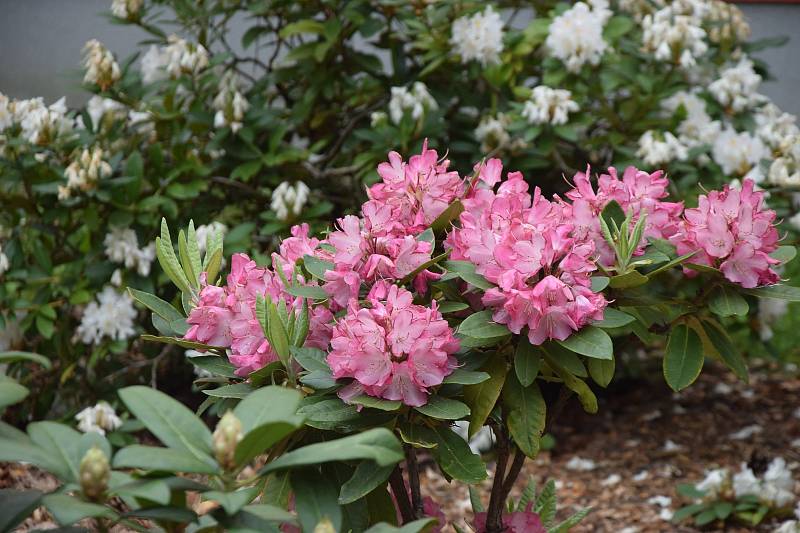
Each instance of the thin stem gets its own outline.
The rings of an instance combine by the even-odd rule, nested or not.
[[[413,511],[415,520],[424,516],[423,504],[421,495],[420,484],[419,470],[415,448],[410,445],[406,447],[406,460]]]
[[[405,483],[399,467],[395,467],[389,478],[390,485],[393,493],[404,524],[414,521],[414,512],[409,501]]]
[[[520,449],[515,446],[515,454],[514,459],[504,481],[502,488],[501,497],[503,502],[506,501],[516,481],[520,474],[526,458],[525,454]]]
[[[497,451],[497,461],[487,514],[486,529],[486,533],[499,533],[503,531],[504,527],[502,523],[502,514],[504,503],[502,499],[502,493],[508,457],[508,442],[501,425],[494,426],[498,446]]]

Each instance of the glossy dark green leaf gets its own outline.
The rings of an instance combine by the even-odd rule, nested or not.
[[[377,488],[385,485],[391,472],[395,467],[391,465],[380,467],[371,461],[362,461],[357,466],[351,478],[341,486],[338,499],[339,504],[346,504],[354,502],[364,497]]]
[[[524,388],[529,386],[537,377],[541,363],[540,355],[537,349],[533,347],[525,336],[521,336],[518,340],[517,347],[514,358],[514,368],[517,378]]]
[[[342,510],[338,502],[339,489],[328,476],[322,476],[314,470],[307,469],[291,471],[291,483],[295,498],[295,506],[299,521],[304,531],[314,531],[317,525],[324,520],[330,521],[334,531],[340,531],[343,519]]]
[[[469,429],[468,433],[470,438],[482,427],[498,400],[506,378],[507,366],[503,358],[495,355],[489,359],[481,370],[489,374],[489,379],[477,384],[464,386],[463,391],[464,399],[471,411]]]
[[[680,391],[695,381],[702,369],[704,360],[701,340],[697,333],[684,324],[680,324],[672,328],[668,341],[663,363],[664,375],[668,385],[675,391]]]
[[[574,352],[591,358],[604,359],[609,359],[613,358],[613,344],[611,339],[607,333],[597,327],[589,325],[585,326],[562,341],[556,341],[562,346]]]
[[[540,439],[545,427],[546,411],[545,403],[538,385],[532,384],[526,387],[522,385],[515,374],[509,374],[503,392],[503,403],[507,411],[506,418],[508,426],[515,443],[526,456],[533,458],[539,453]]]
[[[135,468],[154,471],[213,474],[217,473],[219,469],[211,459],[201,460],[182,450],[149,446],[131,445],[118,451],[114,457],[113,464],[115,468]]]
[[[747,302],[732,286],[722,285],[715,288],[709,296],[708,302],[709,308],[712,312],[721,317],[736,316],[746,316],[749,310]]]
[[[485,339],[497,337],[510,333],[506,326],[495,323],[492,319],[492,313],[489,309],[472,314],[458,325],[457,334],[480,339]]]
[[[434,395],[429,397],[428,401],[424,406],[415,407],[415,410],[427,416],[438,419],[445,420],[458,420],[470,414],[470,409],[466,404],[454,399]]]

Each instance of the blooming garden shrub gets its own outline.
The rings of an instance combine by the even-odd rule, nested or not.
[[[482,154],[500,156],[548,194],[565,188],[561,176],[615,164],[665,168],[676,185],[670,190],[693,205],[695,193],[746,177],[770,191],[769,204],[781,220],[793,215],[789,192],[798,182],[797,126],[758,91],[766,66],[748,54],[771,42],[750,43],[748,25],[736,7],[717,0],[543,3],[522,9],[517,3],[321,2],[298,4],[256,0],[194,4],[149,0],[115,0],[111,7],[114,22],[140,27],[151,38],[135,57],[123,59],[94,39],[83,50],[84,86],[94,94],[85,107],[69,110],[64,101],[0,99],[0,320],[0,348],[44,352],[56,363],[51,371],[13,370],[22,381],[53,384],[38,399],[37,413],[48,410],[56,393],[68,409],[72,398],[103,394],[140,368],[157,378],[163,359],[153,348],[132,340],[149,326],[120,287],[169,292],[164,277],[150,270],[155,250],[147,244],[161,214],[180,225],[195,219],[200,249],[222,228],[228,252],[248,252],[257,259],[297,222],[306,221],[314,232],[325,228],[327,217],[352,212],[363,199],[364,186],[376,181],[375,167],[390,149],[417,150],[425,137],[444,147],[461,166]],[[230,43],[228,31],[232,19],[247,21],[241,43]],[[396,252],[402,268],[425,250]],[[383,276],[388,264],[364,265],[370,276]],[[600,252],[609,254],[596,225],[591,229]],[[355,274],[335,272],[343,291]],[[595,213],[603,200],[585,199]],[[397,230],[378,228],[376,236],[393,235]],[[613,195],[620,206],[639,203]],[[648,237],[662,225],[651,219]],[[392,182],[380,173],[391,195]]]

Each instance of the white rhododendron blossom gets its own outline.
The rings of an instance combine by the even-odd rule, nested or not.
[[[216,221],[206,225],[201,225],[196,228],[195,233],[199,251],[203,254],[206,250],[209,242],[218,234],[223,237],[227,232],[228,229],[226,225]]]
[[[499,63],[499,56],[503,49],[503,22],[499,13],[495,11],[490,4],[485,10],[470,16],[464,16],[455,20],[452,25],[452,35],[450,40],[456,54],[460,55],[462,62],[466,63],[474,60],[479,61],[483,66]]]
[[[714,160],[721,168],[724,173],[731,176],[754,176],[758,177],[757,171],[754,175],[750,170],[757,170],[756,166],[761,159],[769,156],[769,152],[763,142],[757,137],[747,132],[737,133],[732,127],[727,127],[714,139],[712,150],[712,156]]]
[[[58,197],[62,200],[69,199],[75,191],[88,191],[95,188],[98,180],[110,176],[112,172],[111,166],[104,158],[105,154],[102,148],[96,146],[91,149],[84,149],[79,158],[71,162],[65,171],[65,175],[67,179],[66,185],[59,186],[58,191]]]
[[[712,120],[707,112],[705,101],[695,94],[684,91],[680,91],[662,102],[663,109],[671,114],[675,113],[682,106],[686,113],[686,117],[679,126],[677,132],[681,143],[691,148],[692,147],[707,143],[717,135],[721,129],[721,122]]]
[[[759,495],[762,489],[762,486],[760,481],[754,473],[752,469],[748,467],[746,463],[743,463],[739,472],[735,474],[732,479],[732,484],[735,497],[739,498],[750,495]]]
[[[277,218],[281,220],[287,220],[300,214],[308,199],[310,189],[301,181],[295,182],[294,184],[284,181],[273,191],[270,205],[272,210],[276,213]]]
[[[763,476],[763,491],[760,497],[775,507],[783,507],[788,505],[795,500],[793,492],[794,484],[794,480],[785,460],[781,457],[776,457],[769,465]]]
[[[86,111],[91,120],[94,131],[99,131],[101,125],[104,118],[108,115],[116,119],[125,117],[126,111],[126,107],[122,104],[109,98],[105,98],[94,94],[87,103],[86,107]],[[78,117],[76,121],[76,125],[81,128],[85,127],[82,117]]]
[[[482,152],[487,153],[495,149],[508,147],[511,143],[511,136],[508,130],[511,120],[509,116],[503,113],[498,113],[497,115],[484,117],[480,122],[474,133],[476,138],[481,144],[481,148]]]
[[[104,239],[105,253],[109,260],[115,263],[122,264],[129,269],[134,269],[142,276],[148,276],[151,269],[151,265],[155,258],[155,247],[154,243],[150,243],[145,247],[140,249],[137,237],[135,231],[129,228],[112,227],[110,231]]]
[[[64,96],[49,106],[45,105],[41,97],[22,100],[11,100],[0,93],[0,131],[17,123],[21,128],[23,137],[30,143],[38,145],[47,145],[55,141],[59,138],[69,134],[73,131],[74,121],[67,116],[67,109]]]
[[[607,48],[607,44],[603,38],[603,26],[611,13],[599,3],[595,3],[595,8],[584,2],[577,2],[572,7],[555,18],[551,23],[545,43],[553,56],[561,60],[570,72],[578,72],[584,64],[597,65]]]
[[[113,408],[107,402],[101,401],[94,406],[85,408],[74,416],[78,423],[78,429],[84,433],[95,432],[105,435],[107,431],[110,432],[116,430],[122,425],[122,421],[116,414]]]
[[[711,0],[707,2],[708,7],[708,11],[705,18],[707,28],[706,29],[710,40],[715,43],[727,40],[743,41],[750,37],[751,29],[745,18],[743,13],[739,7],[733,4],[723,0]]]
[[[83,64],[86,71],[84,77],[84,83],[96,85],[104,91],[121,78],[120,68],[111,52],[101,43],[97,39],[92,39],[85,44],[84,49],[84,60]]]
[[[244,116],[250,106],[248,101],[239,90],[239,81],[236,72],[226,72],[220,81],[218,93],[214,99],[213,104],[216,111],[214,118],[214,125],[216,128],[229,127],[235,133],[239,131],[243,125]]]
[[[800,135],[800,130],[796,123],[796,117],[789,113],[784,112],[774,104],[770,102],[760,108],[754,116],[756,124],[756,133],[770,148],[782,150],[782,146],[788,139],[790,143],[796,141],[796,136]]]
[[[569,113],[578,111],[579,107],[577,103],[572,100],[572,94],[569,90],[561,89],[554,89],[550,87],[540,85],[533,88],[531,96],[529,100],[525,102],[521,115],[532,124],[545,124],[558,125],[567,123],[569,118]]]
[[[406,86],[391,87],[391,96],[388,107],[391,120],[394,124],[399,124],[408,111],[414,120],[418,120],[423,117],[426,110],[432,110],[438,108],[437,102],[430,94],[427,87],[424,83],[418,81],[413,84],[410,90]]]
[[[207,50],[201,45],[197,43],[191,43],[173,34],[168,37],[168,45],[163,47],[152,45],[142,58],[140,69],[144,83],[148,84],[165,79],[169,77],[175,78],[184,73],[189,74],[195,74],[208,67],[209,59]]]
[[[0,243],[0,279],[3,275],[10,267],[10,262],[7,256],[3,251],[2,247],[2,243]]]
[[[710,498],[714,498],[720,495],[729,483],[729,472],[725,469],[715,469],[706,473],[706,477],[699,483],[695,485],[698,490],[704,491],[706,496]]]
[[[688,148],[673,134],[669,132],[658,133],[652,130],[649,130],[640,137],[638,144],[637,156],[641,157],[647,165],[655,166],[676,160],[682,161],[688,159]]]
[[[643,35],[643,50],[653,54],[655,58],[661,61],[676,63],[685,68],[694,66],[697,58],[701,56],[707,51],[708,47],[705,41],[706,33],[701,26],[702,20],[691,8],[687,9],[682,2],[676,2],[642,18]]]
[[[135,335],[134,322],[137,314],[130,296],[126,293],[120,293],[111,286],[106,286],[97,296],[97,300],[89,303],[84,309],[80,324],[77,329],[76,334],[78,339],[85,344],[99,344],[106,338],[113,340],[126,340]]]
[[[744,56],[736,65],[723,70],[719,78],[709,84],[708,89],[714,98],[723,106],[737,112],[747,109],[765,101],[765,97],[757,92],[762,80],[761,76],[755,72],[752,61]]]
[[[113,15],[119,18],[126,19],[133,19],[138,17],[143,4],[143,0],[112,0],[111,10]]]

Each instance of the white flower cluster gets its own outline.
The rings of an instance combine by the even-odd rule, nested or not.
[[[511,143],[511,137],[508,131],[508,127],[511,120],[509,116],[503,113],[499,113],[495,116],[487,116],[481,119],[474,133],[476,138],[481,144],[481,149],[485,154],[495,149],[508,147]]]
[[[112,0],[111,10],[113,15],[119,18],[126,19],[134,19],[138,17],[143,4],[143,0]]]
[[[747,496],[756,496],[763,503],[772,508],[783,508],[792,503],[795,499],[793,492],[794,480],[785,460],[781,457],[777,457],[770,462],[766,471],[761,478],[757,477],[753,471],[743,462],[740,471],[731,476],[728,469],[722,468],[709,471],[701,482],[697,484],[696,488],[705,492],[705,498],[712,499],[732,493],[734,497],[738,499]]]
[[[774,104],[770,102],[760,108],[754,117],[756,124],[756,133],[770,148],[779,150],[787,139],[794,136],[800,135],[800,129],[796,124],[796,117],[789,113],[784,112]]]
[[[22,100],[13,100],[0,93],[0,132],[16,124],[21,127],[23,137],[29,142],[38,145],[45,145],[51,143],[59,137],[71,133],[75,122],[67,116],[67,110],[64,97],[49,106],[45,105],[41,97]]]
[[[430,94],[427,87],[424,83],[417,81],[412,86],[410,91],[406,86],[391,87],[391,96],[388,107],[391,120],[394,124],[399,124],[406,112],[410,112],[411,116],[414,120],[419,120],[424,114],[426,110],[434,110],[438,108],[437,102]]]
[[[109,260],[115,263],[122,264],[129,269],[136,269],[139,275],[144,276],[149,276],[151,265],[156,255],[154,243],[150,243],[145,247],[140,249],[137,236],[134,230],[127,228],[112,227],[110,231],[104,238],[105,253]]]
[[[250,107],[249,103],[239,90],[239,81],[236,72],[226,72],[220,81],[219,87],[219,91],[213,102],[214,108],[217,110],[214,119],[214,124],[215,128],[230,127],[235,134],[243,125],[244,115]]]
[[[499,63],[499,56],[503,49],[503,22],[499,13],[495,11],[490,4],[483,12],[478,12],[471,16],[464,16],[457,19],[453,22],[450,43],[454,46],[456,54],[460,55],[462,63],[466,63],[475,60],[479,61],[483,66]]]
[[[134,322],[137,314],[130,296],[126,293],[120,293],[110,286],[106,286],[97,296],[97,301],[90,302],[85,308],[76,332],[77,337],[85,344],[100,344],[104,337],[114,340],[125,340],[135,335]]]
[[[94,94],[87,103],[86,111],[91,120],[94,131],[99,131],[103,122],[103,120],[106,116],[113,117],[114,120],[124,118],[126,111],[126,107],[122,104],[112,99],[102,97]],[[80,129],[85,127],[82,117],[78,117],[75,122]]]
[[[607,2],[596,0],[590,4],[583,2],[577,2],[570,8],[554,19],[551,24],[545,43],[553,56],[563,61],[570,72],[578,72],[584,64],[598,65],[607,48],[607,44],[603,38],[603,28],[611,13],[607,6]]]
[[[474,454],[479,454],[488,452],[492,450],[496,439],[492,430],[489,426],[484,426],[476,432],[470,440],[468,433],[469,423],[463,420],[455,422],[452,430],[463,439],[468,442],[469,447]]]
[[[101,42],[96,39],[91,39],[84,47],[84,67],[86,70],[84,77],[84,83],[96,85],[104,91],[121,78],[120,68],[113,55]]]
[[[726,175],[740,177],[748,177],[759,183],[763,178],[758,167],[760,160],[769,157],[770,153],[760,138],[746,131],[737,133],[732,127],[728,126],[715,138],[712,147],[712,157]]]
[[[98,180],[110,176],[112,172],[112,168],[108,162],[104,160],[104,150],[98,146],[96,146],[91,149],[87,148],[83,150],[79,158],[71,162],[65,171],[65,175],[67,179],[67,185],[58,187],[58,196],[60,200],[69,199],[75,190],[86,191],[90,190],[95,187]]]
[[[765,97],[757,92],[762,80],[761,76],[754,71],[752,60],[743,56],[737,64],[722,71],[719,78],[710,83],[708,88],[713,97],[724,107],[728,108],[735,112],[743,111],[765,101]]]
[[[710,41],[717,43],[728,40],[743,41],[750,37],[751,31],[750,27],[745,18],[743,13],[739,7],[723,0],[710,0],[708,12],[706,17],[707,31]]]
[[[795,519],[785,521],[777,528],[772,533],[800,533],[800,501],[794,511],[794,515]]]
[[[770,166],[768,176],[769,182],[779,186],[785,187],[800,188],[800,134],[796,134],[785,137],[777,149],[779,156],[774,159]]]
[[[183,73],[195,74],[206,68],[210,62],[207,50],[201,45],[197,43],[190,43],[176,35],[170,35],[168,39],[168,45],[164,47],[152,45],[142,58],[140,69],[144,83],[148,84],[165,79],[169,77],[176,78]]]
[[[662,107],[668,114],[673,114],[682,106],[686,113],[686,117],[678,127],[677,131],[680,142],[690,148],[704,144],[715,137],[721,129],[720,121],[713,121],[707,112],[705,101],[695,94],[684,91],[680,91],[662,102]]]
[[[572,100],[572,94],[569,90],[561,89],[555,89],[541,85],[533,88],[531,98],[525,102],[521,115],[532,124],[547,124],[558,125],[568,123],[568,116],[570,112],[577,112],[579,108],[578,104]]]
[[[107,431],[113,431],[122,425],[122,421],[116,414],[114,410],[108,403],[102,401],[91,407],[87,407],[74,416],[78,423],[78,429],[84,433],[95,432],[105,435]]]
[[[228,229],[226,225],[216,221],[214,221],[207,225],[201,225],[196,228],[195,233],[199,251],[203,254],[207,249],[208,244],[212,238],[218,234],[225,235]]]
[[[300,214],[308,199],[310,189],[301,181],[295,182],[294,184],[284,181],[273,191],[270,205],[272,210],[275,211],[277,218],[285,221]]]
[[[642,20],[643,36],[643,49],[647,52],[653,53],[655,58],[661,61],[677,63],[684,68],[693,67],[696,63],[696,58],[703,55],[707,51],[708,47],[705,41],[706,33],[702,26],[703,20],[692,6],[687,6],[685,2],[674,2],[651,14],[645,15]]]
[[[0,279],[3,275],[10,267],[10,263],[8,258],[4,252],[3,253],[2,245],[0,242]]]
[[[652,166],[658,166],[676,160],[683,161],[688,158],[688,148],[675,135],[670,132],[659,133],[652,130],[647,130],[640,138],[638,142],[638,148],[636,155],[642,158],[647,165]]]

